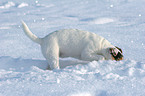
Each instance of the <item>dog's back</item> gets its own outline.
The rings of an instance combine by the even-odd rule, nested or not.
[[[54,38],[59,47],[60,53],[63,57],[69,57],[67,56],[74,57],[79,57],[82,51],[85,47],[85,46],[91,42],[93,42],[91,43],[95,42],[95,45],[98,46],[99,46],[100,42],[98,42],[104,39],[104,38],[100,36],[97,35],[97,34],[89,32],[76,29],[61,29],[63,30],[59,30],[49,34],[50,35],[45,36],[43,41],[44,41],[45,44],[49,42],[47,41],[52,41],[52,38],[54,41]],[[49,47],[49,44],[48,45]]]

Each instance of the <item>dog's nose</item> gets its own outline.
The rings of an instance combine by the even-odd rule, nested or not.
[[[116,55],[117,59],[116,57],[117,61],[118,61],[123,59],[123,55],[120,53],[118,53],[117,57]]]
[[[120,53],[118,57],[121,58],[124,56],[121,54]]]

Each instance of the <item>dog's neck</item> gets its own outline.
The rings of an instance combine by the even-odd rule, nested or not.
[[[107,46],[101,50],[102,55],[104,56],[106,60],[111,59],[112,59],[111,55],[110,54],[110,50],[109,52],[110,48],[115,48],[115,46],[111,45],[109,46],[107,48]]]

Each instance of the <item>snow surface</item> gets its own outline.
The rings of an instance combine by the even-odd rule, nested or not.
[[[0,2],[0,96],[144,96],[145,92],[145,10],[144,3],[145,5],[145,0],[46,0],[27,0],[23,1],[19,0],[4,0]],[[73,28],[80,29],[96,33],[104,37],[109,40],[112,44],[117,46],[123,49],[124,59],[125,60],[117,62],[115,61],[96,61],[88,62],[79,60],[72,58],[61,58],[60,60],[61,70],[46,70],[48,65],[41,53],[40,46],[36,44],[27,38],[23,32],[21,26],[21,20],[24,20],[28,25],[34,34],[35,33],[38,37],[43,37],[52,32],[56,30],[68,28]]]

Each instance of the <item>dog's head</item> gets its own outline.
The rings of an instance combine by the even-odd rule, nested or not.
[[[111,56],[111,59],[114,60],[118,61],[123,60],[123,54],[121,53],[123,53],[121,49],[115,46],[115,48],[109,48],[109,52]]]

